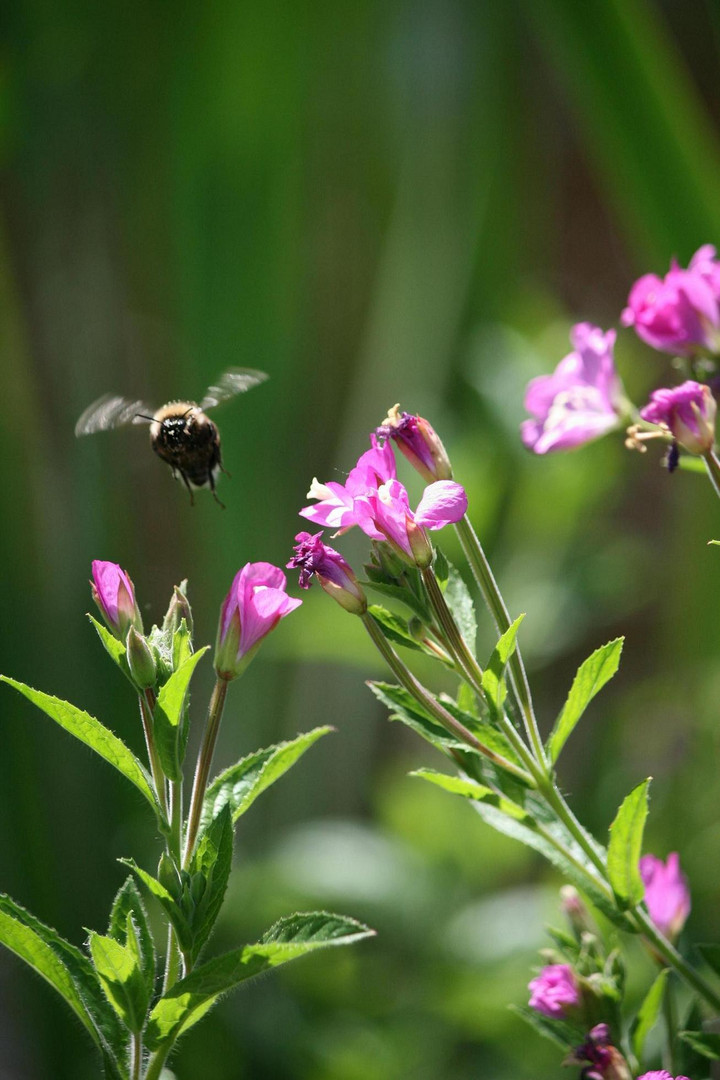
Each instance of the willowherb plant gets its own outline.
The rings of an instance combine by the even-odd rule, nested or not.
[[[642,851],[650,779],[643,780],[621,803],[603,845],[581,825],[566,799],[556,770],[561,752],[588,705],[618,669],[623,639],[601,646],[580,666],[559,716],[546,739],[541,736],[517,638],[523,615],[512,620],[467,512],[467,499],[440,438],[427,420],[393,407],[344,483],[313,481],[301,515],[317,526],[334,528],[336,537],[357,525],[371,540],[371,556],[361,583],[341,554],[322,540],[322,533],[299,532],[290,566],[300,569],[300,584],[307,589],[314,579],[348,612],[358,617],[397,681],[369,684],[394,719],[406,724],[443,754],[452,771],[417,770],[414,775],[470,802],[490,826],[540,852],[568,879],[561,903],[570,927],[550,931],[553,947],[544,951],[545,965],[530,983],[530,1002],[520,1015],[564,1049],[564,1064],[580,1066],[583,1080],[703,1080],[720,1051],[720,1037],[705,1024],[720,1012],[720,946],[696,946],[693,953],[678,948],[678,937],[690,910],[690,893],[675,852],[664,861]],[[699,249],[686,271],[674,266],[663,281],[649,274],[634,286],[621,320],[654,347],[673,353],[686,382],[654,392],[648,405],[639,411],[628,399],[614,363],[615,334],[582,322],[571,331],[573,350],[550,375],[532,380],[524,403],[532,417],[522,425],[522,441],[538,455],[573,448],[625,427],[627,447],[644,451],[650,439],[666,443],[669,471],[703,462],[715,490],[720,494],[720,465],[714,448],[715,399],[712,392],[720,346],[720,265],[711,246]],[[475,604],[462,576],[447,560],[429,534],[450,524],[455,526],[469,569],[500,637],[484,664],[476,656]],[[624,935],[638,935],[660,967],[638,1011],[629,1016],[625,995]],[[421,683],[399,650],[421,651],[454,672],[459,682],[454,696],[434,692]],[[397,447],[427,484],[415,512],[397,473],[392,447]],[[642,1072],[648,1034],[664,1016],[663,1063],[669,1071]],[[692,1008],[682,1022],[675,1020],[674,985],[680,979],[691,992]],[[611,934],[601,930],[580,894],[615,927]],[[366,590],[376,593],[393,608],[368,602]]]
[[[216,679],[210,700],[187,813],[183,798],[184,766],[189,732],[189,687],[196,668],[210,646],[193,651],[193,619],[184,583],[175,589],[164,620],[145,634],[130,575],[113,562],[94,561],[92,593],[105,624],[90,618],[109,656],[128,679],[138,699],[149,771],[114,733],[87,712],[5,676],[0,677],[115,768],[144,796],[164,843],[155,874],[124,858],[131,872],[113,902],[106,932],[90,932],[87,952],[71,944],[8,897],[0,894],[0,941],[34,968],[65,1000],[97,1044],[108,1080],[158,1080],[178,1038],[202,1017],[220,997],[252,977],[324,946],[353,943],[373,933],[354,919],[325,912],[299,913],[278,920],[258,941],[207,959],[205,950],[222,906],[232,865],[234,825],[263,792],[289,770],[316,741],[333,729],[321,726],[292,740],[254,752],[210,780],[212,758],[230,683],[242,674],[267,635],[302,602],[287,595],[284,572],[268,563],[247,564],[237,574],[221,608],[214,662]],[[142,894],[160,904],[167,927],[163,971]]]

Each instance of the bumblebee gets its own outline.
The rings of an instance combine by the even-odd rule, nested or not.
[[[222,465],[220,436],[217,426],[206,414],[210,409],[264,381],[268,376],[260,371],[244,368],[232,368],[221,375],[216,385],[210,386],[199,404],[189,401],[171,401],[154,411],[142,401],[109,394],[98,399],[83,412],[75,427],[76,437],[131,424],[150,423],[150,446],[160,458],[170,466],[174,478],[180,477],[189,491],[192,505],[194,488],[209,487],[216,502],[223,506],[215,491],[219,472],[226,472]]]

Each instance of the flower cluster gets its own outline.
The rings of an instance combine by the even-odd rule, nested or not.
[[[524,404],[531,417],[520,426],[523,443],[536,454],[575,448],[602,436],[622,426],[628,427],[627,447],[644,450],[647,439],[662,438],[673,445],[668,462],[670,470],[676,464],[678,443],[690,454],[713,457],[716,405],[710,386],[691,377],[680,386],[655,390],[646,406],[638,411],[628,399],[614,365],[615,330],[604,331],[587,323],[579,323],[570,331],[573,350],[561,361],[552,375],[542,375],[529,382]],[[696,376],[720,356],[720,261],[713,246],[705,245],[696,252],[685,270],[674,263],[663,279],[653,274],[646,274],[633,285],[620,321],[624,327],[633,327],[639,337],[654,349],[674,355],[689,375]]]

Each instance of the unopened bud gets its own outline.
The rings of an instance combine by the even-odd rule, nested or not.
[[[424,479],[430,482],[438,480],[451,480],[453,475],[450,461],[442,441],[426,419],[401,411],[398,403],[389,412],[383,424],[378,427],[376,432],[379,437],[392,439],[403,454]]]
[[[193,620],[192,611],[187,597],[183,589],[186,584],[184,581],[182,587],[175,586],[171,600],[163,622],[163,630],[168,630],[172,636],[178,630],[183,619],[184,619],[189,633],[192,635],[193,627]]]
[[[140,689],[149,689],[157,683],[157,667],[154,655],[145,637],[131,626],[128,633],[126,648],[126,656],[131,675],[136,686]]]

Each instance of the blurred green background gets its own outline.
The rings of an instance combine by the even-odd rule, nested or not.
[[[720,533],[718,506],[701,477],[663,472],[656,453],[629,454],[618,437],[567,456],[533,459],[518,442],[524,384],[563,357],[574,320],[615,325],[633,278],[720,239],[720,16],[716,3],[638,0],[432,0],[365,2],[211,0],[206,6],[146,0],[13,0],[4,8],[0,56],[0,358],[1,386],[0,669],[95,713],[140,751],[142,739],[132,696],[85,620],[91,559],[118,560],[133,576],[148,625],[163,614],[173,584],[188,576],[199,642],[213,641],[218,607],[237,568],[250,559],[286,562],[309,480],[341,478],[367,445],[367,434],[395,401],[430,418],[446,440],[513,614],[528,612],[521,635],[544,728],[549,728],[581,658],[619,632],[628,634],[622,671],[594,705],[562,759],[562,781],[582,818],[602,837],[623,794],[648,774],[656,777],[647,846],[660,855],[681,846],[695,901],[689,929],[701,941],[717,934],[720,555],[705,542]],[[559,1057],[506,1009],[524,1000],[546,920],[554,918],[558,880],[537,858],[487,830],[467,805],[406,777],[410,767],[443,764],[407,732],[390,725],[363,682],[384,674],[358,624],[314,591],[273,636],[231,697],[216,764],[324,722],[338,727],[242,819],[230,904],[212,949],[252,940],[278,915],[319,906],[356,915],[378,928],[376,940],[289,966],[227,1000],[185,1038],[177,1078],[325,1080],[532,1080],[562,1077]],[[159,849],[143,806],[102,763],[5,688],[0,699],[0,888],[79,944],[85,927],[102,928],[127,855],[152,868]],[[221,481],[225,512],[201,492],[193,509],[136,427],[77,441],[72,428],[83,407],[106,390],[147,398],[193,397],[233,363],[265,369],[272,380],[217,412],[230,479]],[[0,956],[0,1077],[4,1080],[90,1080],[99,1071],[88,1040],[50,990],[7,953]],[[669,364],[624,332],[615,354],[630,393],[638,403],[669,376]],[[197,676],[196,720],[210,685],[209,669]],[[342,548],[360,566],[365,541],[349,536]],[[480,634],[483,655],[493,639],[486,619]],[[648,969],[633,951],[637,983]]]

